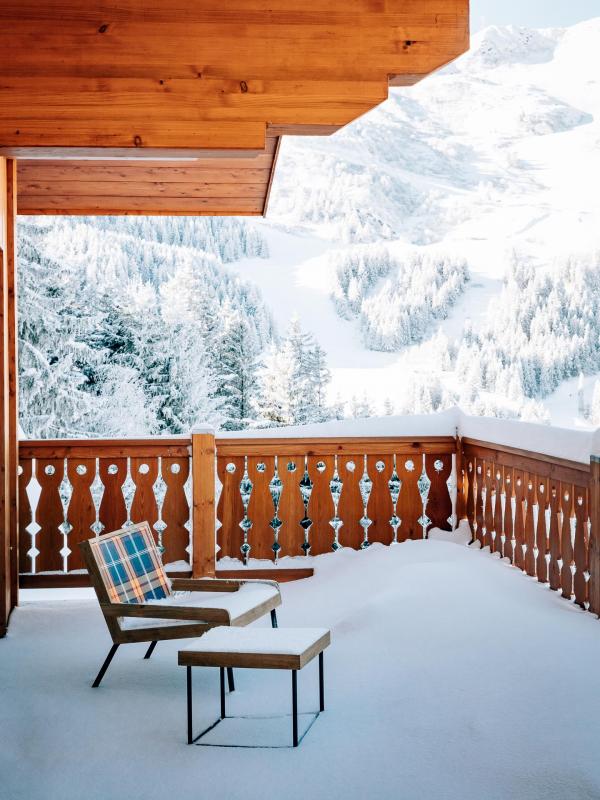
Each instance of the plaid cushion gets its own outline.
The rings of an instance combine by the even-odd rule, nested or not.
[[[158,600],[171,595],[170,584],[163,567],[160,554],[157,548],[148,524],[144,523],[119,531],[104,535],[90,542],[93,554],[96,560],[111,602],[118,603],[142,603],[149,600]]]

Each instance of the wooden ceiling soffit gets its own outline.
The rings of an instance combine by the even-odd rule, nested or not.
[[[265,152],[254,156],[240,156],[179,161],[173,160],[47,160],[41,159],[17,160],[17,205],[19,214],[82,215],[240,215],[249,216],[265,214],[280,139],[268,138]]]
[[[267,129],[271,135],[333,132],[386,99],[389,83],[407,86],[457,57],[468,48],[469,0],[167,0],[1,0],[0,13],[0,154],[23,158],[92,157],[168,157],[254,155],[265,149]]]

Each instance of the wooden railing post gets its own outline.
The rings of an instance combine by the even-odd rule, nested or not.
[[[456,430],[456,481],[457,485],[456,506],[456,528],[462,520],[466,518],[466,503],[468,474],[465,468],[464,456],[462,439]]]
[[[207,428],[192,431],[192,484],[193,488],[192,517],[193,534],[192,543],[192,577],[214,577],[216,560],[215,519],[215,455],[216,455],[214,430]]]
[[[590,527],[589,550],[589,610],[600,616],[600,456],[591,456],[590,461],[589,504]]]

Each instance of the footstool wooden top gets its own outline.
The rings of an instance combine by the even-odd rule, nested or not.
[[[330,644],[330,630],[323,628],[244,628],[220,626],[211,629],[199,639],[193,641],[178,653],[178,664],[182,666],[207,666],[300,670]]]

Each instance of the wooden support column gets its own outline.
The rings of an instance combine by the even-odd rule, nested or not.
[[[589,505],[590,524],[589,557],[589,610],[600,616],[600,456],[592,456],[590,460]]]
[[[193,494],[192,522],[193,526],[192,549],[192,577],[214,577],[216,564],[215,509],[216,452],[214,431],[197,430],[192,433],[192,472]]]
[[[5,634],[11,610],[17,604],[18,578],[17,513],[17,400],[16,319],[15,263],[16,163],[11,159],[0,159],[0,637]]]

